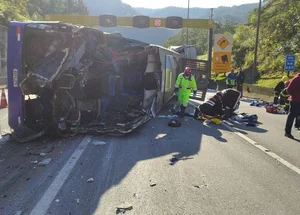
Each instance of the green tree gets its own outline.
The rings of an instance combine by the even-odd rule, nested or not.
[[[0,4],[0,24],[3,25],[7,26],[9,21],[16,20],[29,20],[30,18],[30,16],[27,10],[28,0],[15,0],[13,1],[9,0],[2,0]]]

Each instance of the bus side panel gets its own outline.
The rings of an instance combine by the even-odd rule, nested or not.
[[[22,44],[24,28],[25,24],[21,23],[11,22],[8,31],[7,65],[8,87],[8,102],[9,104],[8,109],[9,125],[13,130],[19,125],[23,125],[23,96],[21,90],[19,86],[21,81],[20,78],[23,77],[22,72]]]

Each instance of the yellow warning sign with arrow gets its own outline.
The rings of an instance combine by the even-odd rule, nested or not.
[[[220,48],[224,50],[230,43],[224,36],[219,40],[218,40],[217,44],[218,44]]]

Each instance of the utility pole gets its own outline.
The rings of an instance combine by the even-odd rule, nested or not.
[[[188,5],[187,18],[189,21],[190,13],[190,0],[188,0]],[[187,28],[186,43],[187,46],[189,43],[189,29]]]
[[[67,0],[68,14],[71,14],[71,6],[72,0]]]
[[[258,17],[257,25],[256,40],[255,47],[254,60],[254,64],[252,74],[253,82],[255,78],[255,74],[257,69],[257,54],[258,50],[259,34],[260,24],[261,12],[262,0],[259,0],[259,4]]]
[[[211,76],[212,62],[212,55],[213,39],[213,28],[210,28],[209,30],[208,37],[209,41],[208,39],[208,77],[210,80]],[[210,11],[210,19],[213,20],[213,10],[215,9],[211,8]]]

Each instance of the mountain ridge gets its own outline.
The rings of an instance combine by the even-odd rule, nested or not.
[[[178,7],[168,7],[159,9],[139,8],[134,8],[127,4],[125,4],[120,0],[108,0],[110,1],[102,0],[84,0],[89,9],[91,15],[109,14],[119,16],[127,16],[144,15],[152,17],[157,17],[164,18],[170,16],[176,16],[187,17],[187,9]],[[160,29],[155,28],[143,29],[137,29],[125,27],[119,27],[115,28],[100,28],[107,32],[112,32],[119,31],[123,36],[134,39],[149,43],[160,45],[164,44],[166,40],[180,32],[180,30]],[[214,20],[222,22],[226,20],[237,23],[246,23],[248,20],[248,14],[256,8],[258,7],[258,4],[245,4],[240,6],[232,7],[219,7],[214,10]],[[190,8],[190,18],[198,18],[202,19],[209,18],[210,10],[206,8]]]

